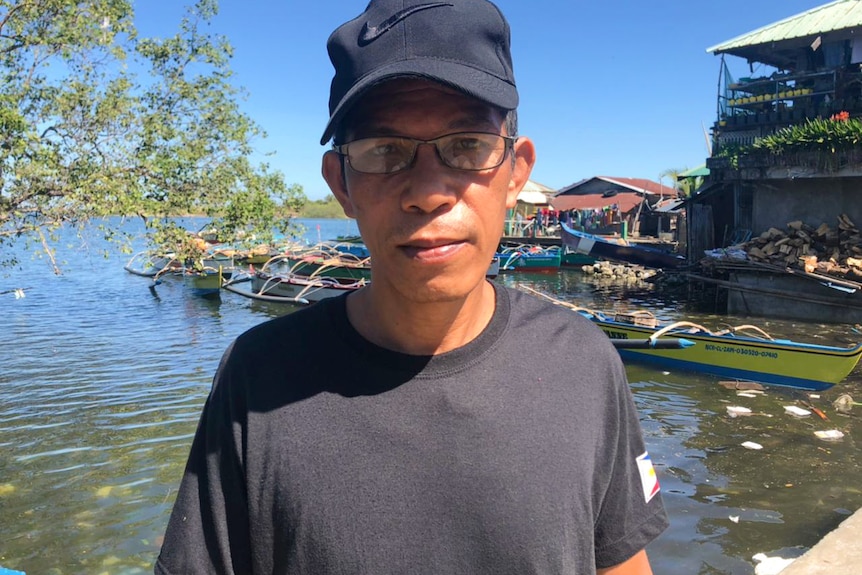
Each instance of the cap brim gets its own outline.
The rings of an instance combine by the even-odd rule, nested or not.
[[[381,83],[398,78],[419,77],[439,82],[496,107],[506,110],[512,110],[518,107],[518,92],[514,85],[496,76],[456,62],[427,59],[400,60],[399,61],[379,69],[356,82],[344,96],[332,113],[320,142],[323,146],[331,139],[338,125],[349,111],[368,90]]]

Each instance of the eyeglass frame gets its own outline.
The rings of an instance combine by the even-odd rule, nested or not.
[[[369,175],[388,175],[395,174],[409,170],[415,165],[416,157],[419,146],[425,144],[433,145],[436,155],[444,166],[456,170],[470,172],[477,172],[496,169],[503,164],[519,138],[511,136],[506,136],[493,132],[471,131],[463,131],[446,134],[429,140],[425,140],[404,136],[372,136],[360,138],[341,144],[333,144],[332,150],[342,158],[342,165],[345,160],[352,170],[358,173]],[[504,149],[499,161],[496,165],[479,168],[466,168],[450,165],[443,157],[438,146],[440,140],[448,137],[468,134],[477,134],[494,136],[504,140]],[[408,162],[402,168],[387,172],[367,172],[356,169],[350,162],[348,146],[357,142],[378,138],[391,138],[410,141],[413,145],[413,150]]]

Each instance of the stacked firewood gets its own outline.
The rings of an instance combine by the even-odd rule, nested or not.
[[[800,221],[788,222],[785,232],[774,227],[738,247],[746,251],[750,260],[786,267],[799,268],[810,273],[818,273],[855,280],[862,281],[862,237],[859,230],[846,214],[838,216],[838,228],[834,229],[824,222],[817,229]]]

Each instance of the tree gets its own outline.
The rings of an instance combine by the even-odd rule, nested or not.
[[[251,161],[254,143],[266,135],[238,106],[242,91],[231,84],[229,61],[233,50],[226,38],[201,32],[202,26],[217,15],[217,0],[200,0],[188,10],[175,35],[162,39],[137,37],[130,0],[0,0],[0,192],[0,244],[37,239],[49,253],[53,232],[63,225],[83,226],[95,218],[112,215],[143,217],[153,241],[160,242],[176,235],[175,216],[197,214],[208,216],[225,237],[241,231],[264,242],[288,225],[286,213],[295,213],[305,199],[300,185],[287,186],[282,175]],[[128,243],[116,230],[101,224],[105,237]]]
[[[689,177],[680,178],[680,175],[687,171],[687,168],[683,170],[671,168],[663,171],[660,175],[661,178],[669,177],[674,183],[674,188],[680,197],[691,197],[695,191],[703,185],[705,179],[701,176]]]

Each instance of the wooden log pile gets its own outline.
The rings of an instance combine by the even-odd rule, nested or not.
[[[802,269],[806,272],[824,274],[862,282],[862,234],[853,221],[845,214],[841,214],[838,218],[837,230],[824,223],[815,228],[800,221],[789,222],[784,231],[773,227],[738,247],[746,251],[750,260],[785,267]]]

